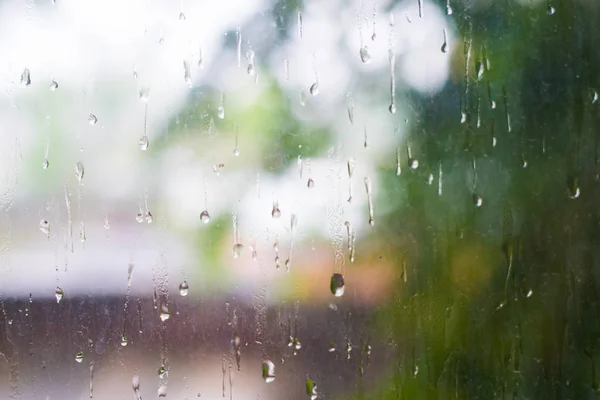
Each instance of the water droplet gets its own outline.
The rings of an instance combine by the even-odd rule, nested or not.
[[[57,286],[55,292],[55,296],[57,303],[60,303],[64,296],[64,292],[61,288]]]
[[[254,76],[256,72],[256,70],[254,64],[253,65],[252,63],[248,65],[247,70],[247,74],[251,76]]]
[[[149,88],[143,87],[145,88],[140,89],[139,94],[139,100],[145,103],[147,103],[149,99]]]
[[[578,182],[578,179],[572,175],[569,175],[567,179],[567,194],[570,199],[577,199],[580,195],[580,190]]]
[[[144,215],[141,211],[136,214],[136,221],[139,223],[143,223],[144,221]]]
[[[590,90],[589,88],[589,93],[590,99],[592,104],[595,104],[598,100],[598,93],[596,90],[596,89],[591,88]]]
[[[306,384],[306,392],[308,396],[309,396],[311,400],[316,400],[318,397],[317,386],[313,380],[307,379]]]
[[[78,180],[81,181],[84,175],[84,167],[81,161],[79,161],[76,163],[75,170],[75,174]]]
[[[153,221],[153,216],[149,210],[145,212],[145,219],[148,224],[151,224]]]
[[[475,193],[473,193],[472,198],[474,206],[481,207],[483,203],[483,198]]]
[[[309,178],[307,182],[307,187],[310,188],[314,188],[314,180],[311,178]]]
[[[275,366],[273,362],[269,360],[266,360],[262,362],[262,376],[265,383],[270,383],[274,381],[275,379]]]
[[[47,158],[46,158],[43,160],[43,164],[42,165],[43,169],[47,169],[49,166],[49,162]]]
[[[50,225],[48,220],[41,219],[40,222],[39,227],[41,232],[48,236],[50,232]]]
[[[278,206],[278,203],[274,201],[272,210],[271,214],[273,219],[274,218],[276,219],[280,217],[281,216],[281,212]]]
[[[84,358],[84,353],[80,351],[81,352],[76,353],[75,360],[77,362],[81,364]]]
[[[158,397],[167,397],[167,389],[166,385],[162,385],[158,388],[157,393]]]
[[[336,351],[336,346],[335,342],[331,341],[329,345],[328,352],[332,353]]]
[[[309,90],[310,94],[313,96],[317,96],[319,93],[319,84],[320,83],[316,82],[312,84]]]
[[[223,105],[219,105],[217,114],[219,119],[224,119],[225,115],[225,110]]]
[[[139,146],[140,150],[145,151],[148,149],[149,145],[149,140],[147,136],[145,135],[141,137],[139,141]]]
[[[389,108],[388,108],[390,113],[393,114],[395,114],[397,110],[395,103],[391,103],[393,104],[390,104]]]
[[[31,84],[30,71],[28,68],[25,68],[22,73],[21,76],[21,84],[25,87],[29,86]]]
[[[548,5],[547,10],[547,14],[550,15],[554,15],[556,11],[554,7],[552,5]]]
[[[448,47],[449,47],[446,41],[445,40],[441,47],[442,54],[443,53],[447,53],[448,51]]]
[[[477,75],[477,80],[481,81],[483,78],[485,70],[483,62],[479,61],[477,61],[475,67]]]
[[[295,337],[292,344],[295,350],[300,350],[302,347],[302,345],[299,339]]]
[[[240,243],[235,243],[232,249],[233,257],[234,259],[238,259],[240,256],[243,249],[243,245]]]
[[[184,80],[187,85],[187,86],[191,88],[192,84],[192,80],[191,75],[190,66],[188,61],[183,61],[184,71]]]
[[[414,158],[409,158],[408,160],[408,164],[411,169],[415,170],[419,167],[419,163],[418,159]]]
[[[453,10],[451,6],[449,5],[447,5],[446,8],[446,13],[448,16],[453,14]]]
[[[161,307],[160,316],[160,320],[163,322],[167,321],[170,317],[170,313],[168,308],[166,304],[162,304]]]
[[[122,347],[126,347],[128,345],[128,341],[127,337],[123,335],[121,338],[121,343],[120,343]]]
[[[136,396],[136,400],[141,400],[141,397],[139,393],[140,391],[140,378],[138,375],[134,375],[132,379],[132,386],[134,393]]]
[[[163,365],[160,365],[159,369],[158,370],[158,375],[160,379],[164,379],[168,376],[168,372],[167,368]]]
[[[202,223],[207,224],[210,222],[210,216],[207,210],[203,210],[200,215],[200,219]]]
[[[188,295],[189,291],[189,287],[188,283],[184,280],[179,286],[179,294],[184,297]]]
[[[88,117],[88,123],[91,125],[95,125],[97,122],[97,118],[94,114],[90,114]]]
[[[50,90],[54,91],[54,90],[58,89],[58,83],[54,80],[53,79],[50,85]]]
[[[367,64],[371,61],[371,56],[367,46],[364,46],[360,48],[359,53],[362,63]]]
[[[337,297],[341,297],[344,293],[345,289],[345,285],[343,275],[339,273],[334,273],[331,278],[330,285],[330,289],[332,294]]]
[[[532,291],[531,289],[527,292],[526,297],[529,298],[533,295],[533,290]]]
[[[182,12],[180,12],[179,16],[179,20],[181,21],[185,21],[186,19],[186,17],[184,13]]]

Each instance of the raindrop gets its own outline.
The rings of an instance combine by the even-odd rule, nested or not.
[[[569,175],[567,179],[567,194],[570,199],[577,199],[580,195],[580,190],[579,186],[578,179],[572,175]]]
[[[476,63],[475,67],[477,75],[477,80],[480,81],[482,80],[484,75],[485,70],[484,63],[481,61],[479,59]]]
[[[141,211],[136,214],[136,221],[139,223],[143,223],[144,219],[144,215]]]
[[[318,397],[317,386],[313,380],[307,379],[306,384],[306,392],[308,396],[309,396],[311,400],[316,400]]]
[[[415,170],[419,167],[419,163],[418,159],[414,158],[409,158],[408,160],[408,164],[411,169]]]
[[[351,124],[355,123],[354,122],[354,106],[352,98],[348,92],[346,99],[347,105],[347,107],[348,117]]]
[[[49,162],[47,158],[46,158],[43,160],[43,164],[42,165],[43,169],[47,169],[49,166]]]
[[[447,35],[445,29],[443,31],[444,41],[442,47],[441,45],[441,49],[442,53],[447,53],[448,51]]]
[[[149,99],[149,89],[147,88],[141,88],[139,92],[139,100],[145,103],[147,103]]]
[[[207,224],[210,222],[210,216],[207,210],[203,210],[200,215],[200,219],[202,223]]]
[[[153,216],[149,210],[145,212],[145,219],[148,224],[151,224],[153,221]]]
[[[594,104],[598,101],[598,91],[597,93],[596,89],[590,89],[589,92],[591,103]]]
[[[40,219],[39,227],[41,232],[48,236],[50,232],[50,225],[48,220],[46,220],[42,219],[41,221]]]
[[[250,63],[247,68],[247,74],[250,76],[254,76],[256,73],[256,69],[254,65],[255,64]]]
[[[472,196],[473,204],[477,207],[481,207],[483,203],[483,198],[475,193],[474,192]]]
[[[140,391],[140,378],[138,375],[134,375],[132,379],[132,387],[137,400],[141,400]]]
[[[180,12],[179,16],[179,20],[181,21],[185,21],[186,19],[186,17],[184,13],[182,12]]]
[[[170,313],[168,307],[164,304],[162,304],[161,307],[160,316],[160,320],[163,322],[167,321],[170,317]]]
[[[279,203],[275,202],[273,204],[272,213],[271,211],[272,218],[276,219],[280,217],[281,216],[281,212],[278,206],[278,204]]]
[[[145,135],[141,137],[139,141],[139,146],[140,150],[145,151],[148,149],[149,145],[149,140],[147,136]]]
[[[189,62],[184,60],[183,62],[184,70],[184,80],[187,85],[187,86],[191,88],[192,85],[192,81],[190,67]]]
[[[448,16],[453,14],[453,10],[449,3],[449,1],[446,6],[446,13]]]
[[[274,381],[275,379],[275,366],[273,362],[269,360],[266,360],[262,362],[262,377],[265,382],[266,383],[270,383]]]
[[[189,287],[188,283],[184,280],[179,286],[179,294],[184,297],[187,296],[189,291]]]
[[[299,97],[300,104],[303,108],[306,104],[306,96],[304,91],[302,90],[300,90]]]
[[[345,288],[344,278],[342,274],[338,273],[334,273],[331,278],[330,285],[330,289],[332,294],[337,297],[341,297],[344,294]]]
[[[90,114],[88,117],[88,123],[91,125],[95,125],[97,122],[97,118],[94,114]]]
[[[319,93],[319,84],[320,83],[316,82],[312,84],[309,90],[310,94],[313,96],[317,96]]]
[[[332,353],[336,351],[336,346],[335,342],[331,341],[329,345],[328,352]]]
[[[28,68],[25,68],[22,73],[21,76],[21,84],[25,87],[29,86],[31,83],[30,72]]]
[[[391,114],[395,114],[397,109],[396,110],[396,106],[393,102],[389,107],[389,111]]]
[[[75,361],[79,363],[83,363],[82,362],[84,358],[84,353],[80,351],[80,352],[77,353],[75,357]]]
[[[547,14],[550,15],[554,15],[556,11],[554,7],[552,5],[548,5],[547,10]]]
[[[238,259],[240,256],[243,249],[243,245],[240,243],[235,243],[232,249],[233,257],[234,259]]]
[[[310,188],[314,188],[314,180],[311,178],[309,178],[307,183],[307,187]]]
[[[120,343],[122,347],[126,347],[128,345],[128,341],[127,337],[123,335],[121,338],[121,343]]]
[[[364,46],[360,48],[359,53],[361,60],[363,64],[368,64],[371,60],[371,56],[367,46]]]
[[[50,90],[54,91],[54,90],[58,89],[58,83],[54,80],[53,79],[50,85]]]
[[[168,372],[167,368],[163,365],[161,365],[158,370],[158,375],[160,379],[164,379],[168,376]]]
[[[166,385],[163,385],[159,387],[157,391],[158,397],[166,397],[167,395],[167,389]]]
[[[55,296],[57,303],[60,303],[64,296],[64,290],[57,286],[55,292]]]
[[[219,119],[224,119],[225,115],[225,110],[223,105],[219,105],[218,107],[217,114]]]
[[[302,347],[302,345],[299,339],[297,338],[295,338],[292,344],[295,350],[300,350]]]

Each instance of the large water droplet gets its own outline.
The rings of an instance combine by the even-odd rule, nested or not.
[[[243,249],[243,245],[240,243],[235,243],[232,249],[233,257],[235,259],[239,258]]]
[[[547,14],[550,15],[554,15],[556,11],[555,7],[551,6],[553,5],[548,5],[547,10]]]
[[[481,207],[483,203],[483,200],[481,196],[480,196],[475,193],[473,193],[472,198],[473,204],[477,207]]]
[[[30,71],[28,68],[25,68],[22,73],[21,76],[21,84],[25,87],[29,86],[31,84]]]
[[[391,114],[395,114],[397,110],[395,103],[394,103],[390,104],[390,105],[388,109]]]
[[[98,120],[96,116],[94,114],[90,114],[88,117],[88,122],[90,125],[94,125],[96,124]]]
[[[203,210],[200,215],[200,219],[202,223],[207,224],[210,222],[210,216],[207,210]]]
[[[308,396],[309,396],[311,400],[316,400],[318,397],[317,386],[313,380],[307,379],[306,384],[306,392]]]
[[[39,227],[41,232],[48,236],[50,232],[50,225],[48,220],[42,219],[41,221],[40,219]]]
[[[76,163],[75,170],[75,174],[78,180],[81,181],[84,175],[84,167],[81,161],[79,161]]]
[[[139,146],[140,150],[145,151],[148,149],[149,145],[149,140],[147,136],[145,135],[141,137],[139,141]]]
[[[162,385],[158,388],[157,393],[158,397],[167,397],[167,389],[166,385]]]
[[[54,80],[53,79],[50,85],[50,90],[54,91],[54,90],[58,89],[59,86],[58,83]]]
[[[55,296],[57,303],[60,303],[64,296],[64,290],[57,286],[55,292]]]
[[[167,321],[170,317],[170,313],[168,307],[164,304],[162,304],[161,307],[160,316],[160,320],[163,322]]]
[[[179,294],[184,297],[188,295],[189,291],[189,286],[187,282],[185,281],[183,281],[179,286]]]
[[[317,96],[319,93],[319,84],[320,83],[316,82],[314,83],[313,83],[309,90],[310,94],[313,96]]]
[[[331,292],[334,296],[339,297],[343,295],[345,290],[345,285],[343,275],[339,273],[334,273],[331,278],[330,284],[330,288]]]
[[[419,167],[419,163],[418,159],[414,158],[409,158],[408,160],[408,164],[411,169],[415,170]]]
[[[360,48],[359,53],[362,63],[367,64],[371,61],[371,56],[367,46],[364,46]]]
[[[262,376],[265,383],[270,383],[274,381],[275,379],[275,366],[273,362],[269,360],[266,360],[262,362]]]
[[[75,357],[75,361],[79,363],[81,363],[83,361],[84,357],[84,353],[81,351],[77,353],[76,353]]]
[[[46,158],[43,160],[43,164],[42,165],[43,169],[47,169],[49,166],[49,162],[47,158]]]

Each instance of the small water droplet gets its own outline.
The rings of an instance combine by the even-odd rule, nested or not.
[[[54,80],[52,80],[50,86],[50,90],[54,91],[54,90],[58,89],[58,83]]]
[[[136,214],[136,221],[139,223],[143,223],[144,221],[144,215],[141,211]]]
[[[273,362],[269,360],[266,360],[262,362],[262,377],[265,382],[266,383],[270,383],[274,381],[275,379],[275,366]]]
[[[184,297],[188,295],[189,291],[189,286],[187,282],[185,281],[183,281],[179,286],[179,294]]]
[[[475,67],[477,75],[477,80],[480,81],[483,79],[484,74],[485,70],[483,62],[479,61],[477,61]]]
[[[88,117],[88,123],[91,125],[95,125],[97,122],[97,118],[94,114],[90,114]]]
[[[27,68],[25,68],[22,73],[20,78],[21,83],[24,87],[28,87],[31,83],[30,70]]]
[[[149,140],[147,136],[145,135],[141,137],[139,141],[139,146],[140,150],[145,151],[148,149],[149,145]]]
[[[310,188],[314,188],[314,180],[311,178],[309,178],[307,182],[307,187]]]
[[[83,163],[81,161],[77,161],[77,164],[75,164],[75,176],[76,176],[78,181],[80,181],[83,179],[83,175],[85,171],[83,167]]]
[[[210,222],[210,216],[207,210],[203,210],[200,215],[200,219],[202,223],[207,224]]]
[[[330,285],[330,289],[332,294],[337,297],[341,297],[344,294],[345,288],[344,278],[342,274],[338,273],[334,273],[331,278]]]
[[[483,203],[483,198],[475,193],[474,192],[472,196],[473,204],[477,207],[481,207]]]
[[[533,295],[533,290],[532,291],[531,289],[527,292],[526,297],[529,298]]]
[[[548,5],[547,10],[547,14],[550,15],[554,15],[556,11],[554,7],[552,5]]]
[[[367,46],[364,46],[360,48],[359,53],[361,60],[363,64],[368,64],[371,60],[371,56]]]
[[[256,68],[255,67],[252,63],[248,65],[247,70],[247,74],[251,76],[254,76],[256,72]]]
[[[160,379],[164,379],[168,376],[168,372],[167,368],[163,365],[160,365],[159,369],[158,370],[158,375]]]
[[[240,256],[243,249],[243,245],[240,243],[235,243],[232,249],[233,257],[234,259],[238,259]]]
[[[572,175],[569,175],[567,179],[567,194],[570,199],[577,199],[580,195],[580,190],[578,182],[578,179]]]
[[[331,341],[329,345],[328,352],[332,353],[336,351],[336,346],[335,342]]]
[[[57,303],[60,303],[64,296],[64,290],[57,286],[55,292],[55,296]]]
[[[589,96],[592,104],[595,104],[598,100],[599,96],[597,90],[592,88],[590,89],[589,90]]]
[[[219,119],[224,119],[225,115],[225,110],[223,105],[219,105],[217,114]]]
[[[306,104],[306,96],[304,90],[300,90],[299,95],[300,106],[301,105],[303,108]]]
[[[185,21],[186,19],[186,17],[184,13],[182,12],[180,12],[179,16],[179,20],[181,21]]]
[[[50,230],[50,225],[48,220],[41,219],[40,222],[39,227],[41,232],[48,236],[49,236]]]
[[[148,210],[145,214],[145,219],[148,224],[151,224],[153,221],[153,217],[152,213]]]
[[[299,339],[298,338],[294,338],[292,345],[293,346],[295,350],[300,350],[302,347],[302,345]]]
[[[157,393],[158,397],[167,397],[167,389],[166,385],[162,385],[158,388]]]
[[[281,212],[278,206],[278,203],[274,202],[273,204],[272,213],[271,211],[272,218],[276,219],[280,217],[281,216]]]
[[[414,170],[418,169],[419,165],[419,163],[418,159],[414,158],[409,158],[408,160],[408,164],[410,168]]]
[[[120,343],[122,347],[126,347],[128,345],[128,341],[127,337],[123,335],[121,338],[121,343]]]
[[[446,8],[446,13],[448,16],[453,14],[453,10],[451,6],[449,5],[447,5]]]
[[[313,96],[317,96],[319,93],[319,84],[320,83],[316,82],[312,84],[309,90],[310,94]]]
[[[81,352],[76,353],[75,357],[75,361],[79,363],[83,363],[82,362],[84,358],[84,353],[80,351]]]
[[[163,322],[167,321],[170,317],[170,312],[166,304],[162,304],[161,307],[160,316],[160,320]]]
[[[190,66],[188,61],[183,61],[184,71],[184,80],[188,87],[192,88],[192,82]]]
[[[49,166],[49,162],[47,158],[46,158],[43,160],[43,164],[42,165],[43,169],[47,169]]]
[[[312,380],[308,379],[307,378],[306,385],[306,392],[308,396],[309,396],[311,400],[315,400],[318,398],[317,385]]]
[[[143,87],[145,88],[140,89],[139,94],[139,100],[145,103],[147,103],[149,99],[149,88]]]

